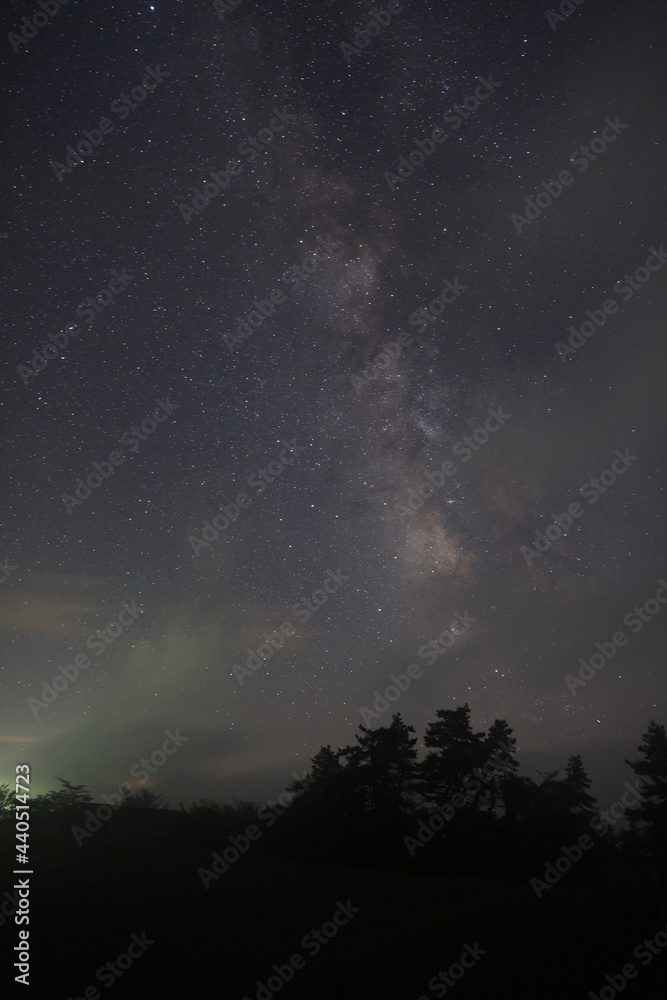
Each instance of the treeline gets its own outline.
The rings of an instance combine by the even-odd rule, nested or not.
[[[316,754],[306,778],[289,786],[297,798],[275,829],[275,838],[303,853],[324,853],[344,860],[357,853],[387,861],[402,858],[422,867],[492,874],[504,870],[510,874],[542,862],[586,832],[605,846],[593,854],[598,865],[613,863],[622,849],[626,857],[660,863],[664,856],[667,830],[667,738],[664,727],[651,721],[634,761],[626,761],[636,776],[635,783],[619,781],[618,799],[609,810],[601,810],[590,790],[592,785],[580,755],[570,756],[561,769],[532,778],[520,774],[513,731],[505,720],[496,720],[485,733],[472,730],[468,704],[455,709],[437,711],[424,736],[425,756],[418,760],[416,731],[395,714],[389,726],[370,730],[361,725],[354,745],[335,750],[326,745]]]
[[[225,804],[202,798],[183,813],[177,827],[217,837],[240,833],[255,822],[262,832],[262,850],[339,863],[385,864],[485,875],[523,875],[588,832],[601,846],[580,869],[612,865],[620,857],[663,867],[667,828],[667,739],[664,726],[651,722],[633,761],[626,761],[636,776],[634,783],[619,780],[618,799],[608,810],[599,810],[581,755],[570,756],[561,769],[532,778],[520,774],[513,731],[505,720],[495,720],[486,732],[473,731],[468,704],[436,712],[436,720],[427,725],[424,738],[426,754],[418,759],[416,730],[395,713],[390,724],[372,730],[360,724],[355,743],[335,750],[329,745],[319,748],[303,778],[294,781],[276,802],[262,803],[240,800]],[[62,787],[31,800],[31,809],[38,815],[80,811],[93,801],[87,789],[58,778]],[[165,808],[160,796],[147,789],[125,789],[114,800],[114,811]],[[9,786],[0,786],[0,808],[11,809],[13,801]]]
[[[60,787],[30,798],[28,804],[30,811],[38,816],[60,813],[65,810],[79,809],[94,802],[92,795],[85,785],[75,785],[66,779],[57,777]],[[135,789],[127,785],[119,787],[119,792],[103,798],[112,800],[122,808],[166,808],[163,796],[146,788]],[[15,791],[8,783],[0,784],[0,816],[7,815],[16,808],[16,798]]]

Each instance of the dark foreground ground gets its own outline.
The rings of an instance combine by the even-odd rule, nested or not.
[[[159,997],[270,1000],[271,996],[325,1000],[414,1000],[437,997],[590,1000],[606,986],[601,999],[654,1000],[667,998],[667,949],[645,964],[632,955],[634,948],[666,927],[667,914],[641,901],[630,882],[625,886],[577,882],[572,874],[538,900],[528,881],[445,877],[376,867],[377,859],[351,866],[306,862],[263,853],[258,843],[206,889],[198,873],[228,841],[175,828],[162,833],[122,827],[112,821],[78,847],[68,825],[35,827],[31,836],[30,950],[32,957],[30,987],[16,987],[18,994],[52,1000],[85,997],[87,988],[96,987],[103,998]],[[13,995],[12,949],[19,937],[12,917],[5,917],[0,928],[0,996]],[[12,892],[12,825],[3,822],[0,826],[1,870],[0,897]],[[358,910],[317,952],[310,933],[331,920],[341,903]],[[134,934],[145,942],[144,950],[120,976],[101,968],[126,951]],[[469,969],[449,987],[432,979],[458,961],[468,945]],[[298,952],[304,961],[287,984],[273,978],[268,989],[259,988]],[[617,976],[629,961],[637,967],[637,977],[616,993],[605,976]]]

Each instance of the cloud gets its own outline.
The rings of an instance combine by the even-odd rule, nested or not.
[[[33,574],[18,581],[0,604],[0,626],[22,632],[39,633],[56,636],[88,635],[99,624],[98,619],[112,603],[110,598],[105,599],[100,591],[110,588],[112,582],[110,578],[44,574]]]

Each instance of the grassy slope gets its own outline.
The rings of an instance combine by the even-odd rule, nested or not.
[[[274,963],[282,964],[299,951],[307,963],[279,993],[282,1000],[309,996],[319,1000],[433,997],[426,985],[431,976],[458,959],[464,943],[478,941],[489,953],[456,987],[456,998],[503,996],[511,983],[514,997],[585,997],[632,955],[610,953],[595,940],[604,937],[600,905],[591,893],[576,891],[565,883],[540,902],[525,882],[501,882],[309,864],[262,855],[257,844],[206,890],[196,870],[209,866],[216,844],[123,835],[108,825],[78,848],[69,831],[33,837],[33,978],[43,984],[31,995],[54,998],[82,995],[86,986],[96,983],[96,969],[126,949],[132,932],[144,932],[156,942],[114,986],[113,997],[255,998],[257,980],[267,981]],[[314,957],[300,944],[303,936],[332,918],[338,902],[349,900],[361,911]],[[11,961],[3,958],[16,940],[16,928],[8,921],[0,932],[4,980],[9,982]],[[641,997],[652,998],[650,976],[643,972]],[[588,964],[587,987],[581,993],[576,975]],[[6,846],[7,829],[0,829],[0,846]],[[11,886],[9,873],[0,889]]]

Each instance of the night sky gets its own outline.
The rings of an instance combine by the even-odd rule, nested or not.
[[[19,761],[32,763],[34,793],[56,787],[56,774],[106,794],[134,780],[130,769],[177,730],[188,739],[149,782],[171,803],[276,796],[322,745],[349,746],[374,699],[414,662],[424,673],[369,725],[387,725],[396,710],[420,737],[438,709],[469,703],[476,730],[504,717],[514,729],[523,774],[560,766],[581,752],[602,805],[617,798],[649,719],[665,722],[664,642],[667,611],[651,603],[640,628],[623,618],[652,599],[667,576],[664,514],[666,241],[664,12],[660,3],[585,3],[552,25],[539,4],[404,2],[362,50],[341,50],[370,19],[368,4],[244,1],[224,13],[209,3],[86,4],[72,0],[27,41],[10,41],[33,6],[12,2],[3,12],[4,180],[0,217],[5,333],[0,388],[3,434],[0,761],[7,780]],[[628,641],[588,682],[571,690],[565,680],[621,629]],[[576,502],[581,514],[543,552],[522,550]],[[49,704],[31,702],[77,658],[88,661]],[[280,646],[252,672],[245,663],[267,635]],[[450,634],[437,657],[418,652],[444,632]]]

